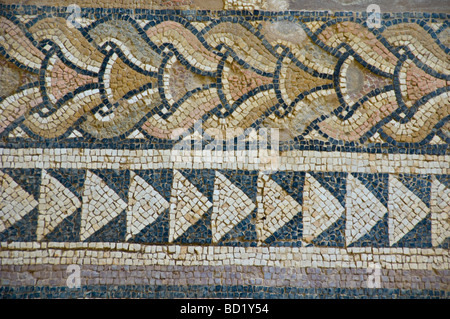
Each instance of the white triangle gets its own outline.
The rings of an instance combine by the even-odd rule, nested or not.
[[[30,138],[29,137],[29,136],[21,127],[17,126],[15,129],[10,132],[8,136],[13,138],[14,137]]]
[[[38,203],[31,194],[28,193],[7,174],[0,171],[0,232],[8,228],[24,217],[28,213],[37,206]]]
[[[410,231],[422,220],[430,213],[430,210],[422,200],[418,197],[393,175],[389,175],[389,200],[388,204],[389,216],[388,220],[389,238],[390,245],[397,243],[400,239]]]
[[[127,136],[127,139],[145,139],[145,136],[138,130],[136,130],[134,131]]]
[[[303,197],[303,236],[306,242],[310,242],[311,240],[319,235],[329,227],[341,217],[345,210],[337,199],[317,181],[314,177],[307,173],[305,181]]]
[[[126,209],[127,205],[114,190],[113,190],[99,177],[90,171],[88,170],[86,174],[86,178],[84,186],[80,235],[81,242],[83,241],[100,229]]]
[[[346,203],[346,225],[345,236],[347,245],[348,245],[356,241],[369,232],[375,225],[388,211],[386,207],[380,202],[372,192],[365,187],[358,178],[354,178],[352,174],[348,174],[347,182]]]
[[[170,208],[169,242],[172,242],[185,232],[191,225],[195,224],[212,205],[207,198],[178,171],[174,169],[173,178],[173,184],[171,193]]]
[[[430,204],[431,208],[431,221],[432,241],[432,245],[435,247],[440,245],[446,238],[450,237],[450,189],[440,182],[435,178],[432,183]]]
[[[269,237],[276,231],[282,227],[300,212],[301,212],[302,206],[284,190],[281,186],[271,179],[267,179],[263,188],[262,201],[264,216],[265,217],[260,239],[263,241]]]
[[[129,191],[127,218],[127,240],[131,237],[137,234],[148,225],[154,222],[162,212],[170,206],[168,201],[155,190],[154,188],[138,175],[131,171],[131,181]]]
[[[81,202],[76,195],[75,195],[55,178],[48,174],[46,170],[43,170],[40,188],[39,209],[39,214],[37,228],[37,240],[39,241],[43,239],[45,235],[53,231],[56,226],[67,217],[74,213],[81,205]]]
[[[79,131],[75,130],[74,129],[68,137],[69,138],[74,138],[83,137],[83,136]]]
[[[248,216],[256,207],[252,200],[239,188],[226,178],[223,174],[216,172],[214,187],[213,208],[211,220],[211,227],[213,239],[215,243],[219,242],[222,237],[240,222]]]
[[[437,135],[435,135],[432,140],[431,139],[429,143],[433,145],[443,144],[447,144]]]

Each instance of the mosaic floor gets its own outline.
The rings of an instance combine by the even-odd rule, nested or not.
[[[449,173],[450,111],[450,35],[448,13],[382,13],[375,27],[368,12],[266,11],[238,5],[229,0],[225,11],[145,9],[0,5],[0,298],[218,298],[450,298],[450,177]]]

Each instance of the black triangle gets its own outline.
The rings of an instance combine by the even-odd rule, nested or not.
[[[386,213],[381,220],[379,220],[369,232],[356,241],[350,244],[349,247],[389,247],[388,219],[388,213]]]
[[[391,247],[400,247],[421,248],[432,248],[431,223],[431,214],[428,214],[425,218],[418,223],[415,227]]]
[[[429,175],[409,174],[400,174],[399,179],[405,186],[425,203],[430,208],[431,186],[431,180]]]
[[[212,208],[207,210],[202,216],[196,223],[192,225],[179,237],[173,243],[192,244],[210,244],[212,240],[211,223],[211,218]]]
[[[334,196],[335,196],[345,209],[346,187],[346,181],[347,173],[343,172],[310,172],[311,175],[326,189]]]
[[[134,171],[149,184],[162,196],[169,202],[170,201],[173,175],[171,169],[156,169],[152,170],[151,169],[147,170],[138,170]]]
[[[137,234],[133,237],[128,240],[128,242],[139,243],[156,243],[160,244],[164,243],[168,243],[169,231],[169,209],[167,209],[160,214],[154,222],[148,225]]]
[[[202,193],[207,197],[210,202],[214,201],[213,200],[214,187],[215,171],[210,169],[196,169],[188,170],[182,169],[179,170],[186,179],[190,182]]]
[[[368,174],[370,173],[352,173],[352,175],[360,180],[367,189],[371,191],[374,196],[387,208],[388,206],[388,199],[389,193],[388,184],[389,178],[388,174],[382,173]]]
[[[228,246],[243,246],[245,247],[252,246],[252,247],[257,245],[257,235],[254,222],[256,218],[256,208],[245,218],[226,234],[223,236],[218,244]]]
[[[305,177],[305,172],[288,172],[281,171],[270,174],[271,178],[279,185],[292,197],[300,204],[304,203],[303,202],[303,189]]]
[[[86,175],[86,170],[78,169],[48,169],[47,171],[51,176],[59,181],[63,185],[73,193],[81,200],[83,191],[84,183]]]
[[[18,184],[27,192],[31,195],[38,201],[39,195],[39,191],[41,180],[41,169],[29,168],[31,169],[15,169],[3,168],[2,171],[7,174]]]
[[[125,210],[114,218],[103,227],[96,232],[84,241],[88,242],[124,242],[126,234],[126,210]]]
[[[80,241],[80,236],[81,214],[81,208],[78,208],[75,212],[63,220],[61,223],[56,226],[54,230],[45,236],[45,241],[62,242],[76,242]]]
[[[220,170],[219,172],[221,173],[228,179],[236,186],[244,192],[251,200],[256,201],[257,187],[258,171],[242,170]]]
[[[37,207],[36,207],[28,213],[21,219],[0,233],[0,242],[25,242],[36,241],[37,239],[36,231],[37,227],[37,222],[39,213]]]
[[[104,180],[105,183],[119,195],[122,200],[126,203],[128,202],[128,194],[130,174],[129,170],[125,170],[103,169],[96,169],[91,171]]]
[[[282,227],[275,232],[269,237],[265,241],[265,243],[271,246],[297,247],[301,247],[301,242],[303,229],[302,220],[302,215],[300,211],[296,216],[295,216],[288,222]]]
[[[343,213],[336,222],[335,222],[312,241],[315,246],[339,247],[345,247],[345,213]]]

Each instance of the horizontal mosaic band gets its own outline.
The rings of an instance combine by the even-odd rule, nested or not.
[[[171,266],[266,266],[286,268],[350,268],[371,269],[377,266],[383,269],[426,270],[449,270],[449,249],[435,248],[426,249],[412,248],[386,248],[364,247],[335,248],[331,247],[238,247],[163,245],[149,245],[122,243],[59,243],[55,242],[43,243],[33,243],[2,243],[0,253],[2,265],[39,265],[43,264],[64,265],[113,265],[136,266],[150,265]]]
[[[67,8],[40,7],[2,6],[6,9],[0,19],[5,31],[0,46],[0,52],[8,61],[27,74],[28,82],[11,88],[11,93],[0,100],[2,144],[20,147],[41,146],[51,142],[53,147],[111,145],[129,148],[172,148],[183,139],[195,137],[195,123],[201,122],[201,145],[233,138],[248,137],[249,130],[267,128],[281,130],[280,141],[282,149],[306,149],[377,152],[445,154],[448,147],[449,91],[448,47],[444,46],[447,14],[383,14],[380,28],[371,28],[367,21],[367,13],[281,12],[219,11],[216,16],[206,11],[104,9],[80,8],[75,20]],[[10,44],[15,41],[20,43],[20,49]],[[59,31],[53,35],[56,24]]]
[[[75,298],[79,299],[94,298],[127,298],[164,299],[187,298],[207,298],[236,299],[240,298],[269,299],[277,298],[284,299],[334,299],[338,298],[365,299],[448,299],[450,295],[447,291],[419,290],[397,289],[363,289],[329,288],[279,288],[260,286],[224,286],[220,285],[210,286],[178,286],[127,285],[123,286],[94,285],[92,286],[84,286],[79,289],[72,289],[65,287],[50,287],[46,286],[40,287],[31,286],[23,287],[0,287],[0,294],[6,299],[21,299],[38,298],[42,299],[59,298]],[[179,311],[172,310],[174,314]]]
[[[306,267],[288,268],[268,266],[241,266],[237,265],[223,266],[163,266],[153,265],[149,266],[107,265],[80,265],[80,286],[93,285],[112,285],[116,286],[127,285],[192,286],[196,285],[211,286],[221,285],[246,287],[257,285],[267,287],[326,288],[370,288],[370,276],[374,274],[375,268],[322,268]],[[0,266],[0,286],[9,286],[13,287],[24,286],[41,286],[61,287],[65,286],[69,275],[68,265],[52,264],[44,264],[40,265]],[[448,291],[450,283],[449,270],[436,269],[430,270],[396,270],[379,268],[378,288],[391,289],[428,289],[436,291]]]
[[[372,173],[329,171],[275,171],[265,172],[253,170],[173,169],[160,168],[135,170],[95,169],[68,168],[16,169],[4,168],[0,170],[2,180],[0,237],[1,241],[76,241],[205,244],[241,246],[271,245],[280,246],[324,246],[345,247],[349,246],[398,247],[448,247],[450,235],[448,212],[450,205],[449,175]]]
[[[255,298],[449,298],[450,285],[450,156],[448,150],[450,139],[450,70],[449,13],[380,13],[377,25],[368,12],[288,11],[272,12],[255,9],[271,6],[268,1],[224,1],[225,10],[151,10],[138,3],[136,8],[87,8],[0,4],[0,70],[5,76],[0,79],[0,297],[5,298],[141,297],[145,298],[228,297]],[[81,288],[64,287],[70,266],[80,266]],[[193,1],[181,1],[176,8],[193,5]],[[375,270],[377,288],[369,288]]]
[[[405,173],[428,174],[447,174],[450,166],[450,155],[389,154],[376,154],[341,152],[298,151],[275,152],[270,150],[266,151],[214,151],[204,150],[200,151],[168,150],[133,150],[60,148],[53,149],[31,148],[0,148],[0,168],[67,168],[90,169],[150,169],[165,168],[188,169],[235,169],[271,171],[275,170],[288,171],[328,171],[374,173]]]

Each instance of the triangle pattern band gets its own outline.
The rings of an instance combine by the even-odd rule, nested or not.
[[[450,238],[450,192],[448,175],[368,173],[311,172],[272,172],[268,174],[256,171],[244,172],[237,170],[198,169],[94,170],[64,168],[30,169],[2,168],[0,172],[0,233],[4,240],[22,240],[35,237],[39,241],[78,241],[121,240],[133,242],[236,245],[247,235],[246,244],[275,245],[305,245],[346,247],[444,247]],[[107,230],[115,225],[124,229]],[[30,235],[21,234],[23,226]]]

